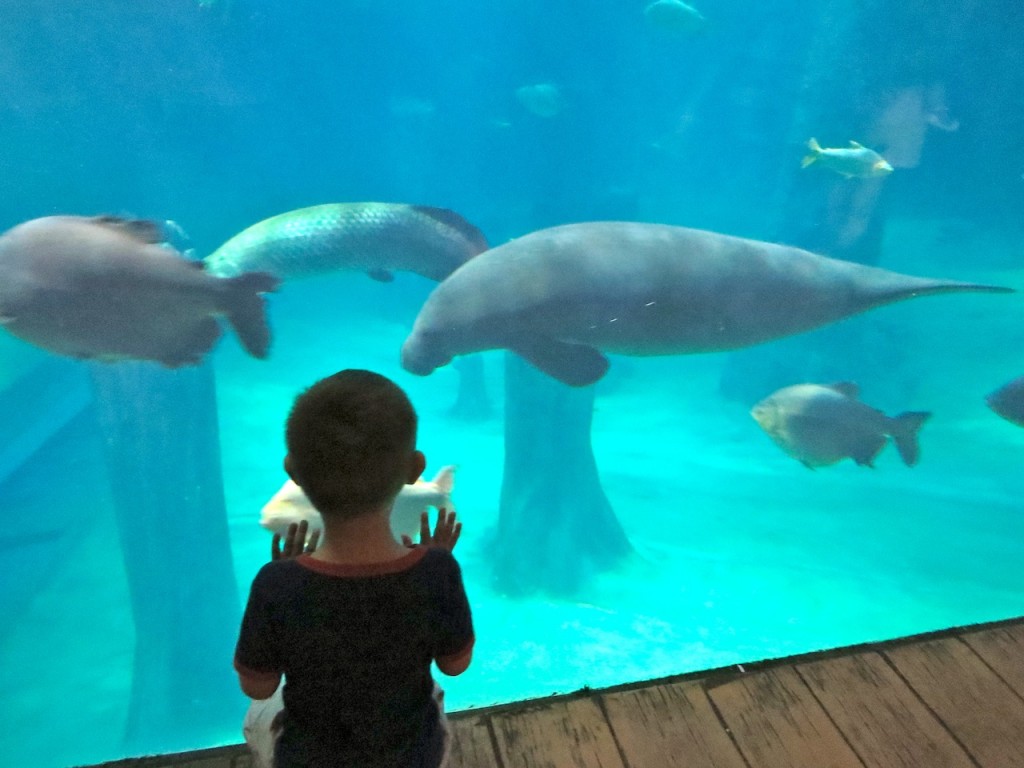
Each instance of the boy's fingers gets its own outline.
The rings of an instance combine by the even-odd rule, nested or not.
[[[272,537],[271,554],[271,559],[276,560],[280,558],[281,552],[281,540],[282,538],[280,533],[275,532]]]
[[[290,523],[287,529],[284,541],[283,553],[285,556],[289,556],[293,550],[296,536],[298,529],[298,525],[295,523]]]
[[[461,534],[462,527],[462,523],[458,521],[454,526],[450,540],[450,548],[453,550]]]
[[[306,547],[306,552],[311,553],[315,551],[318,544],[321,533],[321,530],[316,530],[310,537]]]
[[[421,544],[429,542],[431,539],[431,535],[428,512],[425,510],[421,512],[420,521],[420,540]]]

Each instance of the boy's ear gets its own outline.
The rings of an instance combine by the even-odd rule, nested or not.
[[[289,455],[286,454],[283,463],[284,470],[293,482],[301,487],[301,484],[293,472],[293,463]]]
[[[420,450],[415,450],[410,458],[409,471],[405,483],[410,485],[416,482],[420,477],[425,469],[426,463],[425,455]]]

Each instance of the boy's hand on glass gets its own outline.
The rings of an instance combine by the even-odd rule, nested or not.
[[[272,561],[294,558],[302,554],[314,552],[319,541],[320,531],[316,530],[307,538],[308,522],[304,520],[297,524],[290,523],[282,542],[282,537],[280,533],[273,534],[271,557]]]
[[[437,521],[433,534],[431,534],[427,510],[421,513],[420,540],[420,546],[436,546],[452,552],[461,534],[462,524],[456,521],[456,515],[455,511],[449,512],[443,508],[439,508]],[[402,543],[409,547],[415,546],[408,535],[402,534]]]

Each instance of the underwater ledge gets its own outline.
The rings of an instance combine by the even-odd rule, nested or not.
[[[790,768],[816,768],[827,757],[844,768],[884,766],[893,753],[915,757],[914,764],[1002,768],[1024,764],[1024,620],[1023,616],[794,655],[561,694],[448,713],[454,736],[450,768],[528,768],[569,765],[620,768],[766,768],[783,764]],[[122,760],[80,768],[251,768],[252,764],[244,744]]]

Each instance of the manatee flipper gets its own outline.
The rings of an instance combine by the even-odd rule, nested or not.
[[[226,292],[223,303],[223,310],[245,349],[253,356],[261,359],[266,357],[270,341],[270,332],[265,313],[265,302],[261,294],[275,291],[280,280],[275,276],[265,272],[250,272],[231,278],[224,278]]]
[[[392,282],[395,277],[393,272],[384,268],[376,268],[367,271],[367,275],[372,279],[379,282],[388,283]]]
[[[890,426],[890,434],[904,463],[911,467],[917,463],[919,456],[918,432],[926,420],[931,416],[931,412],[904,412],[892,418]]]
[[[508,347],[543,372],[568,385],[579,387],[591,385],[601,378],[608,370],[609,360],[596,349],[588,346],[563,342],[544,337],[537,336],[518,339]]]

